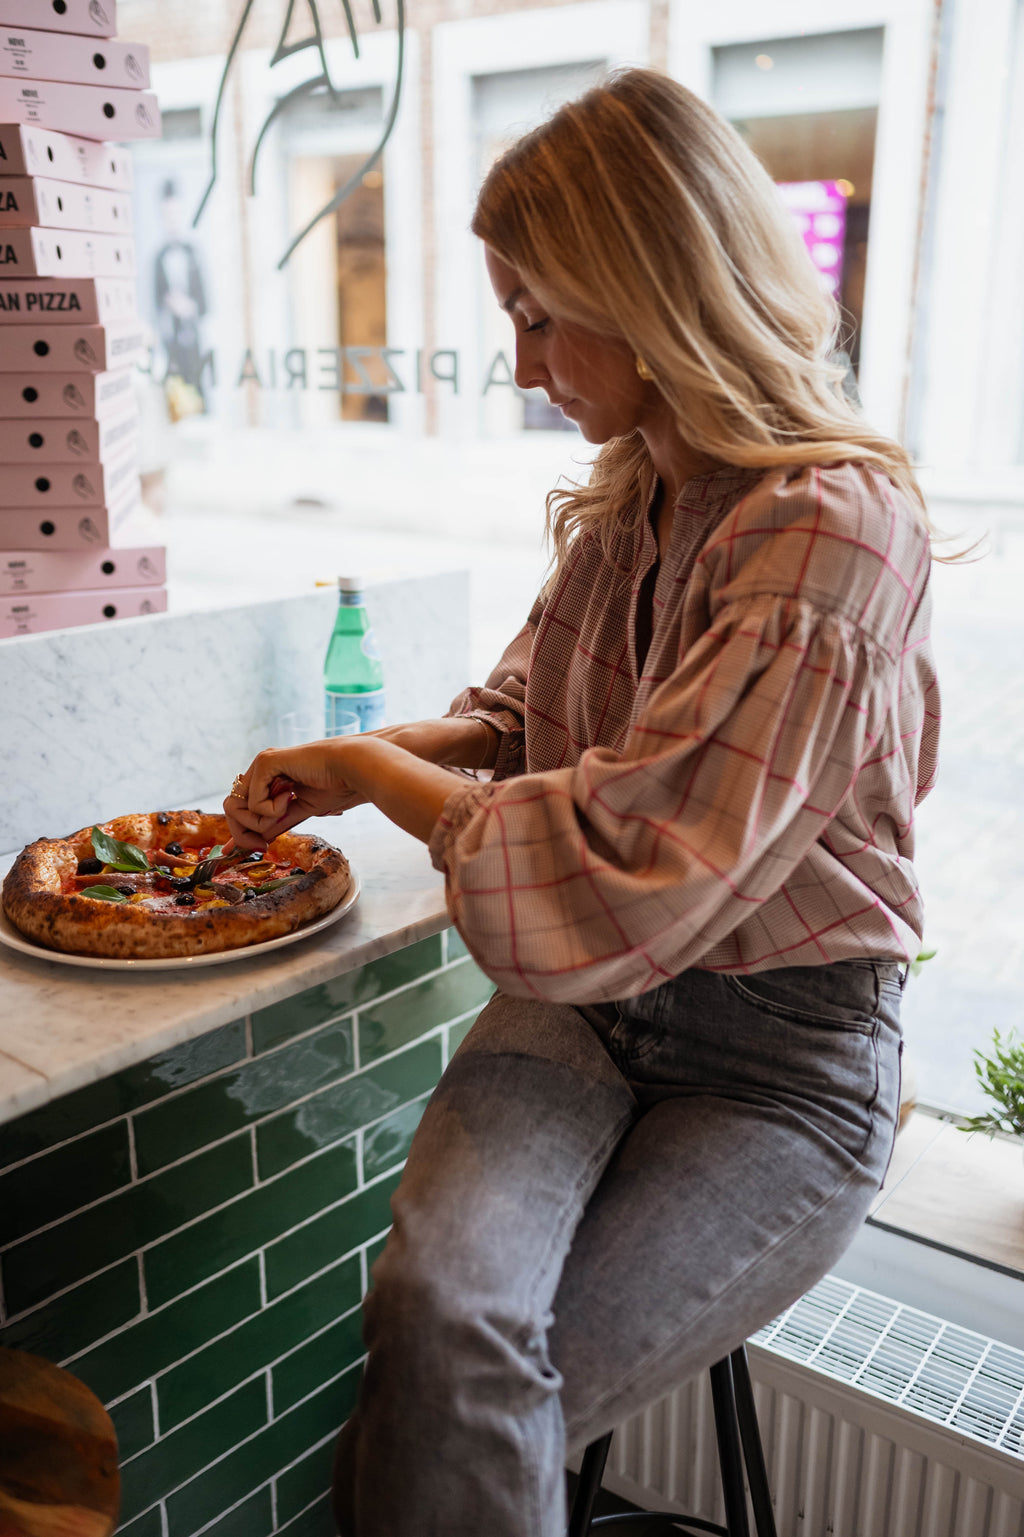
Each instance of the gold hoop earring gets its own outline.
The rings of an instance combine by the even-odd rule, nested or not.
[[[654,374],[645,360],[641,355],[637,354],[635,358],[635,365],[637,374],[642,380],[651,381],[655,378]]]

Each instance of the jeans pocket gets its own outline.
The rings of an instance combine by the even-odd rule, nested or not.
[[[855,1031],[869,1036],[873,1031],[879,1010],[880,982],[875,963],[852,961],[814,967],[779,968],[745,975],[722,973],[722,980],[731,992],[749,1006],[777,1018],[842,1031]]]

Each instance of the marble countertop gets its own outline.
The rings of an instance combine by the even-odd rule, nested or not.
[[[361,807],[343,817],[311,821],[303,826],[342,848],[360,878],[361,894],[353,909],[335,924],[310,937],[254,958],[199,968],[146,972],[85,968],[26,956],[0,943],[0,1121],[9,1120],[52,1099],[146,1059],[159,1052],[442,930],[449,925],[441,876],[432,869],[425,846],[393,826],[372,807]],[[0,857],[0,877],[16,856]]]

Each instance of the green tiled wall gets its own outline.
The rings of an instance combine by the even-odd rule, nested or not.
[[[389,1201],[428,1093],[492,989],[452,930],[274,1005],[0,1127],[0,1342],[63,1364],[96,1392],[111,1410],[121,1451],[123,1537],[334,1537],[327,1496],[334,1435],[353,1404],[361,1363],[360,1300],[390,1220]]]

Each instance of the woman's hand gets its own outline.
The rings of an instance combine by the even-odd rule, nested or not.
[[[427,843],[445,802],[459,784],[441,763],[474,768],[482,766],[481,757],[494,761],[498,733],[478,720],[461,716],[457,721],[421,722],[412,726],[386,728],[381,732],[329,739],[287,749],[269,749],[259,754],[240,777],[223,803],[233,842],[247,849],[261,849],[283,832],[311,816],[335,815],[370,800],[397,825]],[[426,752],[445,754],[435,762],[427,759]]]
[[[268,749],[260,753],[238,779],[223,804],[234,844],[248,849],[263,848],[275,837],[309,817],[338,815],[365,801],[366,796],[355,791],[345,779],[342,764],[344,746],[357,743],[359,738],[336,738],[285,749]]]

